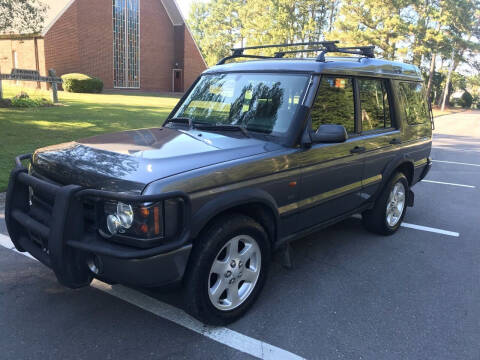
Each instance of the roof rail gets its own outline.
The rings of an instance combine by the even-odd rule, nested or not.
[[[262,45],[248,47],[234,48],[231,49],[232,55],[222,58],[216,65],[221,65],[230,59],[242,57],[245,58],[260,58],[258,59],[275,58],[270,56],[252,55],[248,55],[244,54],[245,49],[246,50],[273,48],[289,47],[298,46],[307,46],[320,45],[325,48],[333,48],[338,41],[321,41],[317,42],[308,42],[292,43],[290,44],[286,43],[282,44]],[[284,57],[282,56],[274,56],[277,57]],[[280,52],[275,54],[280,54]]]
[[[219,65],[225,64],[228,60],[236,58],[250,58],[263,59],[282,58],[287,54],[306,52],[320,52],[315,61],[325,62],[325,54],[329,52],[339,53],[354,54],[372,58],[374,58],[374,50],[375,46],[344,47],[339,47],[336,45],[340,42],[336,40],[334,41],[306,42],[287,44],[281,44],[263,45],[238,48],[231,48],[232,54],[223,58],[216,64]],[[244,54],[245,50],[288,47],[299,46],[306,46],[320,45],[322,47],[279,51],[272,56],[254,55]]]
[[[351,54],[364,56],[369,58],[373,58],[375,57],[374,52],[375,46],[372,45],[370,46],[348,47],[336,48],[332,50],[326,49],[322,50],[320,54],[317,56],[316,61],[321,62],[325,62],[325,54],[329,52],[331,52]]]

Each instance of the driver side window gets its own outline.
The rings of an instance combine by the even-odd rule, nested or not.
[[[316,132],[320,125],[325,124],[336,124],[344,126],[348,133],[355,133],[355,110],[353,84],[352,78],[347,77],[329,76],[322,76],[316,99],[311,109],[312,129]]]

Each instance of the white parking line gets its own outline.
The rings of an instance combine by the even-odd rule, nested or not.
[[[216,327],[208,326],[191,317],[183,311],[175,307],[155,299],[140,292],[121,285],[116,285],[112,286],[94,279],[91,286],[151,313],[204,336],[210,339],[260,359],[273,360],[277,359],[282,360],[302,360],[304,358],[280,348],[242,334],[230,329],[223,327]],[[8,236],[0,234],[0,245],[8,249],[16,251],[13,244]],[[30,254],[18,252],[35,260]]]
[[[480,152],[480,150],[478,149],[471,149],[453,148],[443,148],[442,146],[438,145],[436,146],[435,146],[432,148],[436,150],[447,151],[451,151],[468,152]]]
[[[423,179],[421,182],[431,183],[447,185],[462,187],[471,188],[476,188],[476,186],[460,184],[455,183],[443,182],[439,181],[427,180]]]
[[[294,354],[274,346],[255,339],[224,327],[215,327],[207,326],[189,316],[181,310],[168,304],[164,303],[142,293],[120,285],[111,286],[96,280],[91,283],[93,287],[123,300],[144,310],[166,319],[177,324],[225,345],[261,359],[304,359]]]
[[[434,162],[446,163],[453,164],[463,165],[470,166],[480,167],[480,164],[465,163],[461,162],[450,161],[438,160],[431,160]]]
[[[0,234],[0,246],[2,246],[8,249],[14,249],[14,246],[9,237],[2,234]]]
[[[455,237],[459,237],[460,234],[457,232],[450,231],[436,228],[419,225],[402,222],[401,227],[409,228],[424,231],[442,234]],[[355,214],[351,217],[358,219],[362,219],[362,218],[361,214]]]
[[[410,228],[418,230],[436,233],[447,235],[455,237],[459,237],[460,234],[458,232],[454,232],[430,227],[413,224],[402,222],[401,226],[403,227]]]

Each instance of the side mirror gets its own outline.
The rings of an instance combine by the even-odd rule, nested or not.
[[[326,124],[322,124],[315,133],[311,135],[312,142],[317,143],[337,143],[344,142],[348,139],[348,135],[346,130],[344,126],[342,125]]]

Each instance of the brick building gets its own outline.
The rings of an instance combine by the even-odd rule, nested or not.
[[[174,0],[47,0],[49,7],[43,32],[39,34],[0,34],[0,72],[9,73],[13,68],[38,70],[41,75],[46,75],[49,69],[55,69],[58,76],[67,73],[78,72],[98,77],[104,81],[105,89],[136,89],[158,91],[184,91],[207,66]],[[40,84],[24,83],[33,86],[40,86]]]

